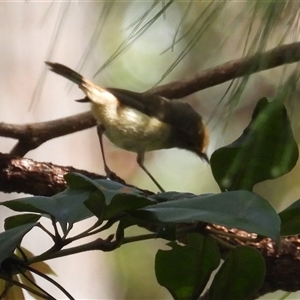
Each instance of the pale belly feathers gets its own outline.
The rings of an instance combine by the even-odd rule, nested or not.
[[[168,148],[167,145],[161,142],[168,140],[166,137],[170,136],[171,126],[162,122],[157,119],[144,114],[135,109],[127,107],[118,108],[115,101],[111,101],[109,105],[106,101],[105,106],[100,106],[92,103],[92,112],[99,123],[104,125],[105,129],[104,133],[111,142],[117,146],[123,149],[134,152],[143,152]]]

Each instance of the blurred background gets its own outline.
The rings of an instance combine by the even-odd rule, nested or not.
[[[292,1],[272,1],[264,2],[257,0],[240,2],[232,1],[149,1],[128,1],[0,2],[0,58],[1,122],[18,123],[42,122],[72,115],[89,109],[88,105],[73,102],[83,96],[80,90],[66,80],[48,71],[43,61],[59,62],[71,67],[101,86],[143,91],[160,84],[185,78],[230,60],[264,51],[282,44],[299,41],[299,21],[300,3]],[[159,286],[154,276],[154,257],[157,249],[164,247],[164,242],[154,241],[127,245],[111,253],[90,252],[54,260],[48,263],[56,271],[58,281],[77,299],[172,299],[167,291]],[[217,148],[236,139],[250,121],[253,108],[260,97],[283,97],[287,105],[297,140],[299,140],[299,104],[298,91],[299,67],[297,63],[263,72],[201,91],[184,99],[200,112],[209,128],[211,141],[208,151],[209,155]],[[182,150],[173,149],[147,153],[145,163],[150,172],[166,190],[197,193],[214,193],[219,191],[208,166],[192,154]],[[104,174],[96,130],[94,128],[47,142],[26,156],[35,160],[74,167]],[[106,160],[111,169],[127,182],[157,192],[156,188],[136,163],[136,155],[116,148],[105,139]],[[298,164],[292,172],[276,180],[271,180],[257,185],[256,191],[270,201],[279,211],[300,197]],[[25,246],[36,255],[51,245],[51,241],[44,240],[44,234],[36,229],[24,238]],[[0,152],[9,152],[15,144],[14,140],[1,138]],[[83,229],[94,222],[89,220],[75,226],[75,232]],[[1,201],[21,196],[16,194],[1,194]],[[2,207],[0,213],[1,220],[12,213]],[[61,294],[55,290],[49,290],[55,297],[60,298]],[[278,295],[267,295],[263,299],[278,299]],[[296,293],[287,299],[298,299]]]

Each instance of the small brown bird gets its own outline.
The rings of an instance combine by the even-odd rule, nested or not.
[[[144,166],[144,154],[148,151],[173,148],[179,148],[188,150],[196,154],[202,159],[209,161],[205,152],[208,142],[208,134],[201,117],[189,104],[178,101],[171,101],[163,97],[149,93],[140,93],[122,89],[114,88],[101,88],[71,69],[61,64],[57,63],[46,62],[50,67],[52,71],[76,83],[85,94],[86,98],[78,102],[91,102],[91,110],[95,118],[99,124],[97,127],[106,174],[111,173],[106,163],[104,153],[102,139],[103,132],[111,142],[120,148],[137,153],[137,163],[146,173],[161,191],[165,191]]]

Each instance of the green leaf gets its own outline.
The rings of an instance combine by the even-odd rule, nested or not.
[[[14,200],[5,201],[0,204],[11,209],[15,211],[22,212],[31,212],[38,213],[42,214],[47,213],[47,206],[48,202],[50,202],[51,197],[38,196],[34,197],[31,197],[21,198]],[[43,208],[45,207],[46,209]]]
[[[94,215],[85,207],[84,203],[88,198],[91,192],[87,190],[68,190],[68,189],[63,192],[53,196],[53,208],[49,211],[51,215],[55,217],[55,218],[60,224],[64,233],[68,230],[68,224],[70,229],[74,223],[81,221],[88,218],[92,217]]]
[[[72,189],[91,189],[95,188],[95,184],[94,184],[93,180],[86,176],[82,174],[73,172],[75,173],[69,173],[64,175],[64,179],[66,180],[68,187],[70,187]]]
[[[256,249],[246,246],[239,246],[232,250],[229,254],[225,261],[216,275],[210,288],[209,295],[209,299],[214,300],[242,300],[246,299],[259,290],[264,281],[265,275],[265,262],[260,253]]]
[[[179,245],[174,242],[168,244],[171,248],[171,250],[159,250],[156,255],[155,260],[155,269],[156,277],[160,285],[166,287],[175,299],[179,300],[192,299],[197,299],[205,287],[213,270],[217,268],[220,262],[220,255],[216,244],[214,240],[207,236],[202,236],[198,234],[193,234],[188,237],[190,241],[189,245],[183,246]]]
[[[60,224],[64,233],[67,233],[68,228],[72,227],[74,223],[85,219],[94,215],[87,209],[83,203],[90,195],[90,190],[75,190],[67,189],[62,192],[51,197],[30,197],[7,201],[0,203],[3,205],[13,210],[23,212],[32,212],[49,215],[55,218]]]
[[[126,212],[134,210],[152,205],[156,203],[156,201],[148,199],[148,198],[131,194],[117,194],[112,198],[110,203],[107,207],[105,213],[105,219],[108,219],[116,215],[121,212],[126,211]]]
[[[161,202],[166,202],[170,201],[179,200],[183,198],[185,198],[194,197],[195,195],[191,193],[181,193],[173,191],[169,192],[164,192],[156,194],[149,196],[150,199],[153,199],[160,203]]]
[[[262,98],[257,104],[252,116],[252,120],[243,133],[236,141],[229,145],[219,149],[214,152],[211,157],[211,164],[213,175],[222,191],[229,190],[237,190],[242,189],[247,190],[251,190],[256,183],[269,179],[277,178],[289,172],[295,165],[298,159],[298,148],[293,136],[292,130],[285,106],[280,100],[269,102],[266,98]]]
[[[295,202],[280,213],[279,212],[279,216],[281,219],[282,224],[281,225],[281,234],[282,236],[295,235],[300,234],[300,200],[298,200]]]
[[[89,197],[85,202],[84,200],[84,204],[99,220],[103,221],[105,208],[106,206],[105,202],[105,198],[102,192],[97,190],[93,192],[92,192]]]
[[[31,223],[35,223],[39,220],[41,216],[37,214],[21,214],[19,215],[11,216],[5,219],[4,227],[5,229],[6,230],[22,225]]]
[[[92,193],[90,197],[85,201],[85,205],[100,219],[105,219],[105,220],[109,219],[114,216],[115,216],[121,212],[134,210],[156,203],[154,200],[141,196],[134,194],[130,194],[119,192],[112,190],[109,192],[108,190],[104,192],[99,191]],[[109,199],[104,197],[108,195]],[[107,204],[105,206],[104,200]]]
[[[247,191],[233,191],[217,194],[211,194],[195,196],[157,204],[146,207],[129,213],[134,217],[139,218],[145,221],[161,223],[176,223],[201,221],[218,224],[228,227],[241,229],[250,232],[256,233],[260,235],[267,236],[277,241],[279,240],[280,224],[280,219],[274,209],[267,200],[254,193]]]
[[[4,232],[0,233],[0,263],[1,263],[6,259],[12,255],[16,247],[20,245],[22,239],[25,234],[30,231],[33,227],[37,225],[37,223],[30,223],[32,224],[27,224],[16,227],[15,227]]]
[[[114,196],[118,194],[124,194],[143,195],[143,193],[137,189],[131,188],[117,182],[109,180],[99,179],[91,179],[79,173],[70,173],[65,175],[65,178],[70,188],[74,189],[83,188],[95,188],[103,193],[107,206]]]

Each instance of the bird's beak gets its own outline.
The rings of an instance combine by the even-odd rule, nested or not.
[[[205,161],[209,164],[210,164],[210,161],[206,153],[202,153],[198,154],[201,159]]]

